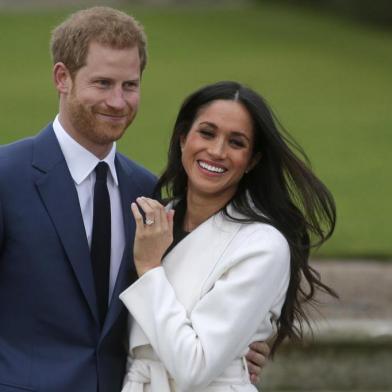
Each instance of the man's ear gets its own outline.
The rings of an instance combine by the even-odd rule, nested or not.
[[[246,171],[246,173],[250,172],[259,162],[261,160],[262,156],[261,152],[257,152],[252,158],[250,163]]]
[[[53,70],[53,79],[56,89],[57,90],[59,94],[66,94],[70,92],[72,85],[72,78],[70,73],[64,63],[60,62],[59,62],[54,65]]]

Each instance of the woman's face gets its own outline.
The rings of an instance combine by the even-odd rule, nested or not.
[[[212,197],[216,196],[227,201],[232,198],[244,173],[257,163],[257,159],[252,157],[254,138],[252,120],[246,108],[239,102],[228,100],[216,100],[200,110],[188,134],[181,140],[182,158],[182,163],[188,177],[188,192],[202,196]]]

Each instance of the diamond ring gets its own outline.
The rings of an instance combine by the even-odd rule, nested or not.
[[[153,224],[154,224],[154,220],[152,219],[150,219],[146,218],[145,223],[145,224],[149,226]]]

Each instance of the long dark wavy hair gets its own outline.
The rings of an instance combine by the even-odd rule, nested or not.
[[[278,229],[285,237],[289,244],[291,257],[291,272],[288,290],[281,314],[277,322],[277,334],[271,350],[272,355],[286,337],[294,340],[303,339],[303,323],[310,324],[304,309],[305,302],[316,303],[315,296],[316,291],[320,290],[336,297],[336,292],[321,282],[319,273],[309,265],[310,248],[319,246],[332,235],[336,220],[336,210],[334,200],[328,189],[315,175],[309,167],[309,161],[301,148],[279,123],[263,98],[253,90],[234,81],[223,81],[203,87],[186,98],[181,107],[174,126],[169,148],[167,166],[157,184],[157,194],[164,194],[170,198],[186,198],[187,176],[181,162],[180,138],[187,135],[200,110],[217,100],[232,100],[241,103],[248,111],[253,121],[254,139],[254,147],[253,154],[261,153],[261,158],[255,166],[241,178],[234,196],[230,201],[237,210],[245,216],[247,222],[257,221],[267,223]],[[229,215],[226,207],[222,210],[229,218],[239,220]]]

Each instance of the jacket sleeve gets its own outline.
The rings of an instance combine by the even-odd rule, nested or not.
[[[4,232],[3,217],[3,212],[1,200],[0,201],[0,254],[2,253],[3,243]]]
[[[176,297],[173,288],[167,278],[163,267],[158,267],[147,272],[119,296],[132,315],[143,329],[152,346],[181,390],[190,390],[204,387],[221,374],[232,361],[244,353],[253,336],[263,322],[269,323],[272,316],[271,308],[278,308],[278,314],[284,301],[289,279],[290,263],[290,255],[287,242],[279,232],[272,228],[272,235],[266,236],[254,231],[234,247],[230,248],[232,252],[226,252],[225,269],[212,287],[199,301],[189,315]],[[269,337],[271,329],[267,327],[265,339]]]

